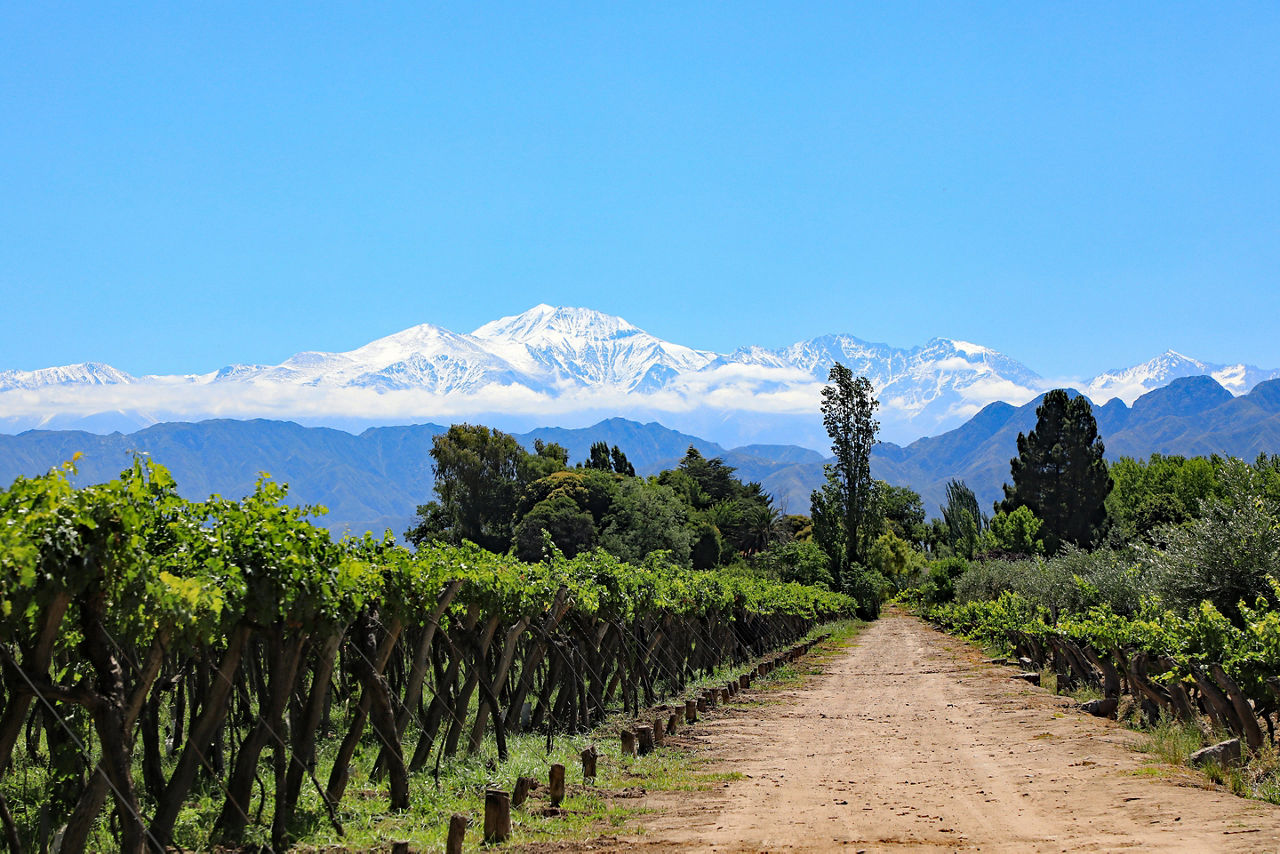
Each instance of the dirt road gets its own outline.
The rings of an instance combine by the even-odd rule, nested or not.
[[[829,660],[822,675],[775,704],[724,709],[696,728],[715,770],[735,770],[746,776],[708,793],[665,793],[651,797],[638,834],[596,842],[594,850],[769,851],[887,850],[1006,851],[1280,851],[1280,807],[1204,789],[1201,776],[1152,763],[1129,746],[1137,736],[1115,724],[1074,712],[1069,701],[1010,678],[1009,668],[982,664],[978,652],[906,615],[890,614],[868,627],[848,649]]]

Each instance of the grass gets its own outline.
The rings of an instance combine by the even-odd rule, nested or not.
[[[1154,760],[1172,765],[1185,765],[1190,755],[1205,745],[1204,733],[1195,724],[1166,717],[1163,717],[1153,725],[1138,728],[1147,736],[1138,746],[1139,750],[1152,756]]]

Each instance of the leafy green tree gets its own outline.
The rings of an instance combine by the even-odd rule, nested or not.
[[[535,562],[545,558],[543,533],[549,534],[553,543],[566,557],[571,558],[593,546],[596,538],[596,528],[591,514],[582,508],[566,494],[558,493],[534,506],[514,528],[514,546],[516,554],[521,560]]]
[[[610,451],[610,455],[614,472],[620,475],[631,477],[636,477],[636,471],[634,466],[630,463],[625,454],[615,444]]]
[[[1009,513],[1002,511],[992,518],[981,540],[982,549],[989,552],[997,552],[1007,556],[1030,556],[1044,553],[1045,547],[1039,535],[1044,523],[1034,515],[1029,508],[1024,505]]]
[[[921,496],[911,488],[903,486],[893,486],[883,481],[876,481],[876,490],[880,512],[887,532],[891,532],[900,538],[916,547],[923,547],[927,535],[926,514]]]
[[[948,542],[954,554],[967,559],[972,559],[976,552],[981,535],[988,522],[988,517],[980,512],[977,498],[971,489],[961,480],[952,479],[946,486],[946,504],[941,507],[942,516],[948,532]]]
[[[690,558],[693,568],[701,570],[712,569],[720,563],[723,546],[723,540],[719,529],[711,522],[703,520],[694,522],[691,527],[691,533]]]
[[[1113,488],[1106,500],[1110,542],[1119,545],[1150,539],[1154,532],[1166,525],[1179,525],[1197,517],[1202,501],[1221,492],[1217,475],[1223,464],[1222,458],[1167,456],[1153,454],[1145,461],[1123,458],[1108,465]]]
[[[735,468],[726,464],[719,457],[706,459],[692,444],[679,464],[678,469],[688,475],[713,503],[741,496],[744,485],[734,476]]]
[[[517,523],[538,504],[562,495],[573,501],[579,509],[588,512],[598,528],[611,507],[619,489],[619,479],[611,473],[585,468],[579,468],[554,472],[529,484],[522,493],[516,507],[515,516]]]
[[[793,582],[830,589],[834,583],[830,571],[830,564],[827,555],[816,542],[810,540],[801,542],[793,541],[775,543],[759,556],[758,563],[768,574],[784,582]]]
[[[1101,537],[1106,520],[1105,501],[1112,487],[1091,405],[1082,395],[1071,399],[1064,389],[1055,389],[1046,394],[1043,402],[1037,409],[1037,425],[1029,434],[1019,434],[1017,441],[1018,456],[1011,460],[1012,485],[1004,485],[1005,498],[996,508],[1009,514],[1024,505],[1043,522],[1042,536],[1047,550],[1055,554],[1064,542],[1083,548],[1092,548]]]
[[[605,441],[596,441],[590,447],[588,460],[584,463],[586,468],[612,472],[613,468],[609,446]]]
[[[961,557],[949,557],[930,562],[927,578],[921,588],[924,602],[933,605],[943,604],[952,601],[955,597],[955,583],[969,568],[968,562]]]
[[[1182,525],[1165,527],[1159,538],[1165,543],[1164,548],[1149,548],[1145,560],[1158,579],[1157,584],[1165,598],[1179,608],[1193,607],[1205,599],[1239,625],[1241,618],[1240,603],[1252,607],[1260,597],[1274,608],[1280,606],[1280,529],[1280,506],[1268,496],[1264,473],[1238,460],[1227,461],[1221,474],[1222,494],[1205,500],[1196,518]]]
[[[593,443],[589,451],[589,457],[585,464],[585,468],[614,472],[621,475],[633,477],[636,475],[635,468],[628,460],[624,452],[616,445],[610,447],[604,440]]]
[[[434,461],[435,485],[438,503],[434,508],[431,504],[418,507],[419,523],[405,535],[414,545],[435,540],[457,543],[467,540],[493,552],[505,552],[511,545],[514,512],[521,489],[521,480],[527,455],[513,436],[481,425],[452,425],[447,432],[434,437],[431,455]]]
[[[870,452],[875,443],[879,425],[873,416],[878,405],[870,381],[864,377],[855,378],[847,367],[837,362],[829,371],[828,384],[822,391],[823,424],[831,440],[835,462],[826,467],[827,484],[813,493],[812,500],[815,536],[833,561],[833,575],[838,585],[848,588],[846,577],[856,565],[865,565],[870,543],[878,529],[876,488],[870,472]],[[875,585],[862,585],[864,595]],[[870,601],[861,604],[869,608]]]
[[[911,587],[925,571],[927,565],[925,559],[904,540],[891,532],[885,532],[874,541],[868,555],[868,568],[878,573],[890,581],[898,591]]]
[[[520,482],[525,483],[530,483],[556,472],[567,469],[569,455],[567,450],[557,443],[547,443],[540,439],[534,439],[534,454],[525,454],[520,461]]]
[[[638,478],[628,478],[621,481],[616,499],[607,516],[600,537],[600,544],[607,552],[626,562],[641,563],[653,551],[668,551],[674,563],[688,566],[694,533],[688,526],[688,508],[670,488]]]

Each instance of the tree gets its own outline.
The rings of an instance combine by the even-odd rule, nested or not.
[[[447,432],[434,437],[431,455],[434,461],[435,489],[439,501],[418,507],[419,522],[405,537],[416,544],[436,539],[457,543],[468,540],[490,551],[506,552],[511,544],[514,512],[521,489],[521,477],[527,455],[513,436],[483,426],[464,424],[451,426]]]
[[[614,472],[621,475],[633,477],[636,475],[635,468],[628,460],[624,452],[616,445],[610,447],[605,441],[597,441],[590,447],[588,459],[585,464],[585,468]]]
[[[1170,525],[1159,533],[1164,548],[1148,547],[1144,561],[1152,568],[1162,595],[1178,608],[1192,608],[1206,600],[1238,625],[1242,625],[1241,605],[1254,608],[1259,599],[1266,600],[1270,608],[1280,607],[1280,507],[1268,494],[1265,472],[1237,460],[1228,460],[1219,475],[1221,493],[1203,500],[1196,518],[1182,525]]]
[[[522,560],[535,562],[545,558],[543,533],[549,534],[553,543],[568,559],[591,548],[596,538],[596,532],[592,515],[581,507],[568,495],[559,493],[533,506],[514,528],[514,545],[517,556]]]
[[[1150,539],[1154,532],[1167,525],[1181,525],[1196,517],[1203,501],[1220,493],[1218,474],[1223,464],[1222,458],[1166,456],[1153,452],[1148,460],[1142,461],[1125,457],[1108,465],[1109,473],[1114,486],[1106,500],[1108,523],[1108,541],[1117,545]]]
[[[609,446],[605,441],[597,441],[591,445],[588,459],[585,463],[586,468],[608,471],[613,469]]]
[[[619,491],[602,527],[599,541],[602,548],[621,560],[639,564],[654,550],[669,551],[673,563],[688,566],[695,533],[687,526],[687,507],[670,488],[638,478],[625,478],[619,485]]]
[[[988,517],[980,512],[977,498],[973,492],[963,481],[954,479],[946,485],[946,504],[940,508],[948,533],[948,541],[955,555],[970,559],[974,557],[980,537],[988,522]]]
[[[911,548],[910,544],[891,532],[886,532],[876,539],[869,550],[868,559],[868,566],[892,582],[896,590],[900,591],[912,585],[926,571],[927,563],[923,556]]]
[[[883,481],[876,481],[876,490],[880,510],[886,531],[894,534],[917,548],[922,548],[927,537],[926,514],[921,496],[909,487],[893,486]]]
[[[1044,523],[1041,532],[1047,551],[1054,555],[1065,542],[1084,548],[1092,548],[1102,535],[1106,519],[1105,501],[1112,487],[1091,405],[1082,395],[1070,398],[1064,389],[1055,389],[1047,394],[1038,409],[1036,427],[1028,435],[1020,433],[1017,440],[1018,456],[1011,460],[1012,485],[1004,485],[1005,498],[995,508],[1009,514],[1024,505]]]
[[[878,529],[876,491],[870,468],[870,452],[875,443],[879,424],[873,417],[878,404],[870,381],[864,377],[855,378],[847,367],[837,362],[830,370],[828,380],[830,384],[823,389],[821,408],[824,426],[831,440],[835,462],[827,467],[828,486],[812,494],[815,535],[824,549],[836,562],[832,570],[837,584],[843,586],[845,572],[854,564],[865,565],[870,543]]]
[[[1031,556],[1044,553],[1044,545],[1039,536],[1044,523],[1034,515],[1028,506],[1023,505],[1009,514],[1002,511],[992,518],[989,525],[982,538],[982,545],[985,550],[997,552],[1007,556]]]
[[[612,462],[614,472],[620,475],[631,477],[636,477],[636,471],[634,466],[630,463],[625,454],[616,445],[611,448],[610,455]]]

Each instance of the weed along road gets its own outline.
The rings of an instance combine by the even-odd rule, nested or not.
[[[810,655],[820,673],[769,703],[730,705],[696,726],[712,770],[743,775],[708,792],[653,794],[635,832],[590,843],[592,850],[771,851],[928,851],[1280,851],[1280,807],[1208,789],[1202,775],[1154,762],[1131,747],[1142,737],[1113,723],[1076,712],[1071,701],[1011,678],[1009,668],[982,663],[981,653],[909,616],[891,612],[864,630],[847,648]]]

